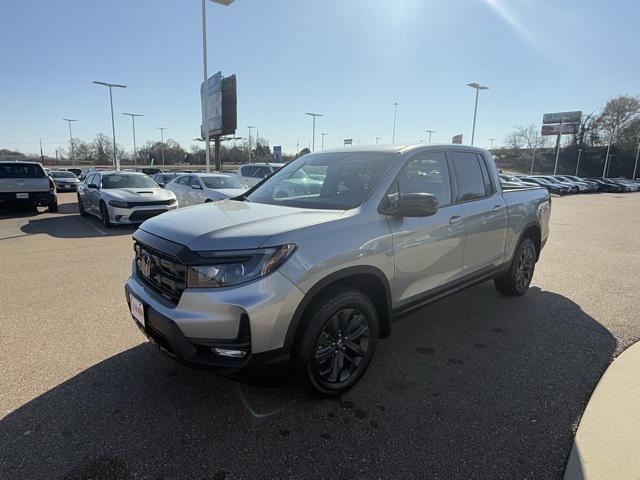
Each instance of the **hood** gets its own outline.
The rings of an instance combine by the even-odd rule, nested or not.
[[[111,189],[101,190],[102,194],[108,196],[110,199],[128,201],[144,201],[145,199],[151,201],[167,200],[176,197],[171,191],[156,187],[154,188],[133,188]]]
[[[227,197],[235,197],[241,195],[247,191],[247,189],[241,188],[226,188],[224,189],[210,189],[214,192],[216,192],[221,194]]]
[[[217,201],[171,211],[145,221],[140,228],[152,234],[173,242],[184,245],[195,251],[246,249],[258,248],[273,235],[337,219],[345,212],[341,210],[315,210],[271,205],[231,200]]]

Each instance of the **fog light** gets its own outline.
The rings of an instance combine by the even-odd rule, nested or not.
[[[212,351],[217,355],[228,357],[237,358],[243,358],[247,355],[246,351],[239,350],[235,350],[220,348],[212,347]]]
[[[123,217],[120,215],[116,215],[115,218],[116,221],[118,221]]]

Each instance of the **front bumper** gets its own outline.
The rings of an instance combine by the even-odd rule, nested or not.
[[[213,370],[226,376],[254,381],[267,373],[271,379],[286,373],[289,361],[289,351],[284,346],[285,337],[295,309],[302,299],[303,293],[281,274],[275,272],[259,280],[234,287],[215,289],[185,289],[177,305],[172,304],[160,296],[138,277],[134,261],[132,274],[125,287],[127,302],[131,304],[130,295],[134,296],[144,305],[145,327],[133,320],[149,339],[178,362],[190,367]],[[214,353],[213,348],[247,351],[245,358],[231,358]]]
[[[141,223],[148,219],[158,215],[178,208],[178,204],[176,203],[172,205],[160,205],[138,206],[131,208],[121,208],[110,205],[107,208],[109,213],[110,221],[115,224],[136,224]]]

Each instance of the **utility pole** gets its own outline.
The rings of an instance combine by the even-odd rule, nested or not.
[[[578,153],[577,164],[575,174],[575,176],[578,176],[579,167],[580,163],[581,154],[583,150],[582,149],[578,149]]]
[[[378,141],[384,138],[382,137],[376,137],[375,140],[376,140],[376,144],[377,144],[380,142]]]
[[[321,133],[321,150],[324,150],[324,137],[329,134],[327,133]]]
[[[394,105],[394,117],[393,126],[392,139],[392,143],[395,143],[396,122],[397,116],[397,112],[398,102],[395,102]]]
[[[164,145],[164,139],[163,132],[168,128],[164,127],[156,127],[160,130],[161,134],[161,145],[162,159],[162,163],[163,167],[165,166],[165,162]]]
[[[638,147],[636,155],[635,162],[632,179],[635,180],[636,176],[636,173],[638,165],[638,161],[640,156],[640,141],[639,139],[638,146]]]
[[[137,157],[138,159],[137,152],[136,140],[135,125],[135,117],[140,117],[144,116],[142,114],[130,113],[123,113],[123,115],[128,116],[130,116],[132,121],[133,136],[134,158],[134,167],[137,167]]]
[[[76,121],[78,120],[64,118],[63,120],[67,122],[68,122],[69,132],[70,142],[70,146],[72,161],[72,166],[75,167],[75,156],[73,140],[72,134],[71,123]]]
[[[555,162],[553,174],[555,175],[557,174],[557,170],[561,145],[561,141],[563,126],[563,119],[561,119],[559,126],[559,132],[557,138],[557,148]]]
[[[538,139],[538,135],[536,134],[534,146],[533,151],[532,160],[531,165],[530,174],[533,174],[535,158],[536,151],[537,147]]]
[[[493,150],[495,138],[489,138],[489,139],[491,142],[490,150]]]
[[[424,131],[429,134],[428,141],[428,143],[431,143],[432,134],[437,132],[434,130],[430,130],[428,129]]]
[[[609,162],[609,157],[612,141],[616,131],[616,127],[615,126],[610,135],[607,149],[606,154],[603,171],[602,178],[606,178],[608,162]]]
[[[251,125],[247,125],[248,131],[248,162],[251,163],[251,129],[256,128],[258,127]]]
[[[307,112],[306,115],[310,115],[313,119],[312,136],[312,150],[310,151],[314,152],[315,150],[315,131],[316,117],[319,117],[324,115],[317,113]]]

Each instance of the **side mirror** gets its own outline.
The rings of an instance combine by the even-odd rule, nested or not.
[[[161,182],[158,182],[158,186],[161,188],[165,188],[165,183]]]
[[[194,184],[190,186],[193,188],[191,189],[202,190],[202,187],[201,186],[197,184]]]
[[[92,183],[87,185],[87,188],[92,189],[98,189],[98,186],[95,184]]]
[[[405,217],[422,217],[434,215],[438,210],[438,200],[434,195],[427,193],[409,193],[397,195],[397,193],[387,195],[380,206],[379,211],[381,214]]]

